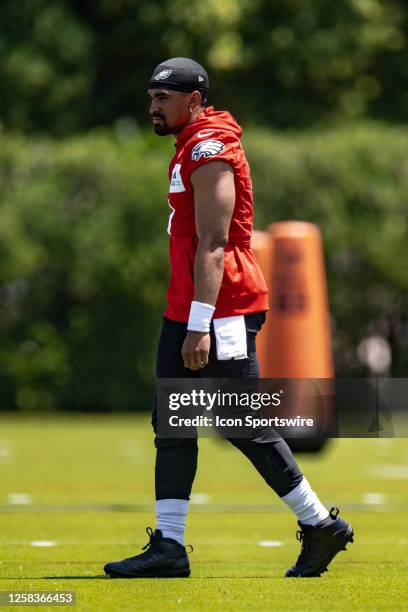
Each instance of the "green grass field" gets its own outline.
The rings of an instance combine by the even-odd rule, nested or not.
[[[102,570],[104,562],[137,554],[148,539],[144,531],[149,524],[154,528],[153,500],[153,476],[154,452],[148,419],[140,416],[77,417],[16,419],[0,417],[0,591],[76,591],[77,600],[75,609],[88,612],[126,610],[385,610],[408,609],[408,535],[407,522],[408,500],[408,445],[405,439],[337,440],[319,455],[298,457],[300,465],[326,506],[337,505],[356,530],[355,543],[337,557],[326,574],[317,579],[290,580],[281,577],[298,556],[299,544],[295,539],[296,521],[243,457],[227,443],[211,439],[200,440],[199,468],[189,516],[186,541],[195,547],[191,555],[192,575],[189,579],[163,580],[113,580],[105,577]],[[260,546],[263,541],[275,542],[274,546]],[[44,610],[56,609],[45,605]]]

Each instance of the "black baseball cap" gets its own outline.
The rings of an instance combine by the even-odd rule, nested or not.
[[[200,91],[205,99],[209,88],[209,79],[206,70],[198,63],[192,59],[181,57],[169,59],[159,64],[154,70],[149,83],[149,89],[153,89],[160,88],[185,92],[192,92],[196,90]]]

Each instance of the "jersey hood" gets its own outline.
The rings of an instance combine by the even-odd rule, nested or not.
[[[242,129],[231,114],[227,111],[217,111],[211,106],[206,108],[197,118],[195,122],[186,126],[180,133],[177,138],[177,142],[176,146],[183,144],[191,138],[197,133],[203,133],[203,137],[207,131],[210,138],[212,136],[211,132],[232,132],[239,140],[242,134]]]

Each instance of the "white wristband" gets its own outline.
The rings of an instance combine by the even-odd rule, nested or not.
[[[215,310],[214,306],[204,303],[196,301],[192,301],[190,311],[187,329],[190,331],[206,332],[210,332],[210,325],[213,314]]]

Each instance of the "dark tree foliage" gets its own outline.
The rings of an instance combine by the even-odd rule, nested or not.
[[[0,107],[0,120],[6,127],[22,131],[51,131],[57,134],[74,131],[92,123],[93,117],[90,111],[92,106],[93,82],[96,73],[95,58],[95,35],[86,23],[75,17],[69,3],[61,0],[50,3],[46,0],[22,0],[18,2],[6,1],[1,3],[0,12],[0,80],[1,84]]]
[[[365,116],[399,122],[408,120],[408,6],[405,0],[282,0],[278,3],[267,0],[122,0],[35,0],[3,0],[0,10],[0,73],[2,92],[0,100],[0,120],[7,127],[24,131],[46,131],[62,134],[103,124],[108,125],[124,117],[132,117],[138,124],[147,121],[146,85],[154,66],[168,56],[192,56],[207,67],[211,78],[211,102],[230,108],[241,120],[283,127],[297,127]]]

